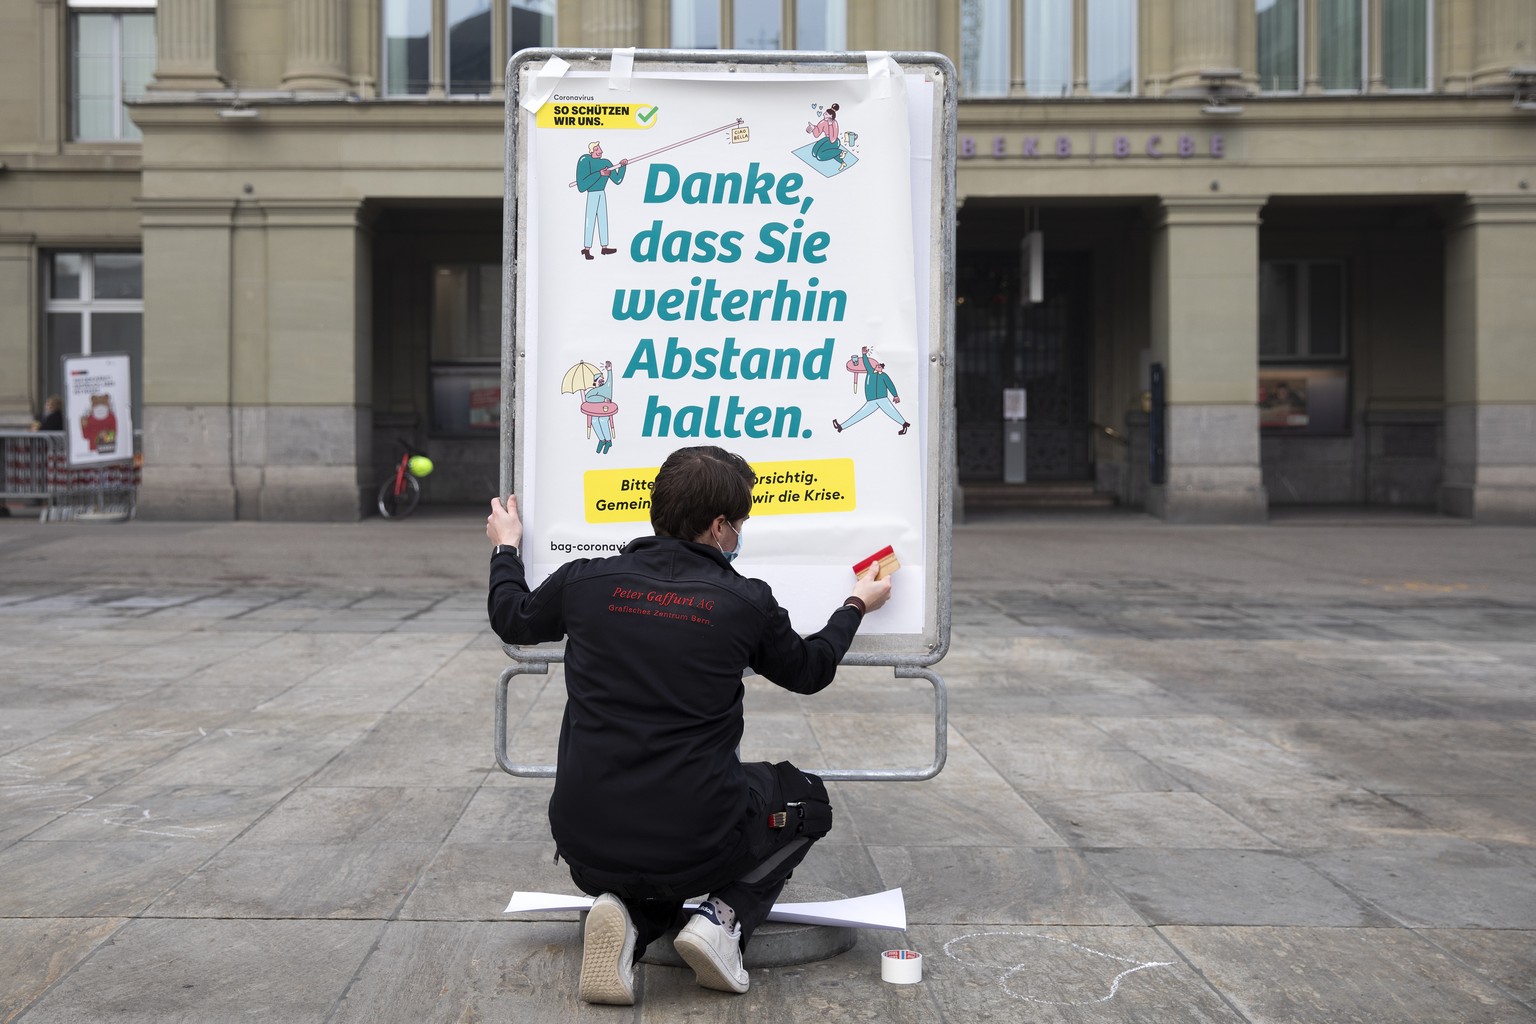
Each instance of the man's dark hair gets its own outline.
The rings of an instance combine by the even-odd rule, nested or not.
[[[716,516],[723,515],[733,523],[745,518],[751,511],[751,492],[756,480],[756,474],[742,457],[715,446],[699,446],[679,449],[668,456],[655,479],[651,496],[651,521],[656,535],[692,540],[707,531]]]

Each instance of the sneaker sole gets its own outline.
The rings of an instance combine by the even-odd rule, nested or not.
[[[621,965],[633,955],[633,935],[628,926],[624,910],[615,904],[598,902],[589,913],[584,930],[582,967],[580,985],[580,998],[589,1003],[613,1005],[634,1005],[633,985],[626,985]]]
[[[709,989],[739,994],[744,994],[747,990],[745,983],[739,986],[719,961],[716,953],[706,939],[696,938],[685,931],[680,933],[674,941],[674,949],[695,973],[698,984]]]

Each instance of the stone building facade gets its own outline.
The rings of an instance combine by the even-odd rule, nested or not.
[[[61,354],[127,350],[134,362],[145,467],[139,513],[162,518],[352,519],[369,512],[374,488],[404,439],[436,459],[427,501],[479,501],[495,489],[503,70],[523,46],[941,50],[960,71],[957,376],[960,482],[1076,480],[1174,521],[1253,521],[1280,503],[1430,506],[1482,521],[1536,522],[1536,41],[1535,0],[414,0],[12,0],[0,12],[0,427],[26,423],[57,386]],[[1010,431],[1003,415],[1020,390],[1028,398],[1025,430]]]

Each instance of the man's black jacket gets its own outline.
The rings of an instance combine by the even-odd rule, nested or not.
[[[749,667],[783,688],[808,695],[828,686],[859,625],[861,613],[846,605],[834,612],[820,632],[801,638],[765,582],[740,576],[713,547],[673,538],[647,537],[633,541],[616,557],[569,561],[530,594],[520,559],[508,552],[492,558],[488,604],[491,627],[504,642],[525,645],[568,638],[565,661],[567,704],[559,742],[557,778],[549,809],[552,831],[561,855],[577,865],[653,878],[676,877],[741,856],[748,789],[736,750],[743,734],[743,670]]]

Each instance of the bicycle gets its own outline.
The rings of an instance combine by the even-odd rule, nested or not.
[[[433,463],[425,454],[414,448],[402,439],[396,439],[403,450],[399,462],[392,473],[380,485],[377,497],[377,506],[382,517],[389,519],[399,519],[410,515],[419,504],[421,489],[417,479],[429,475],[433,469]]]

